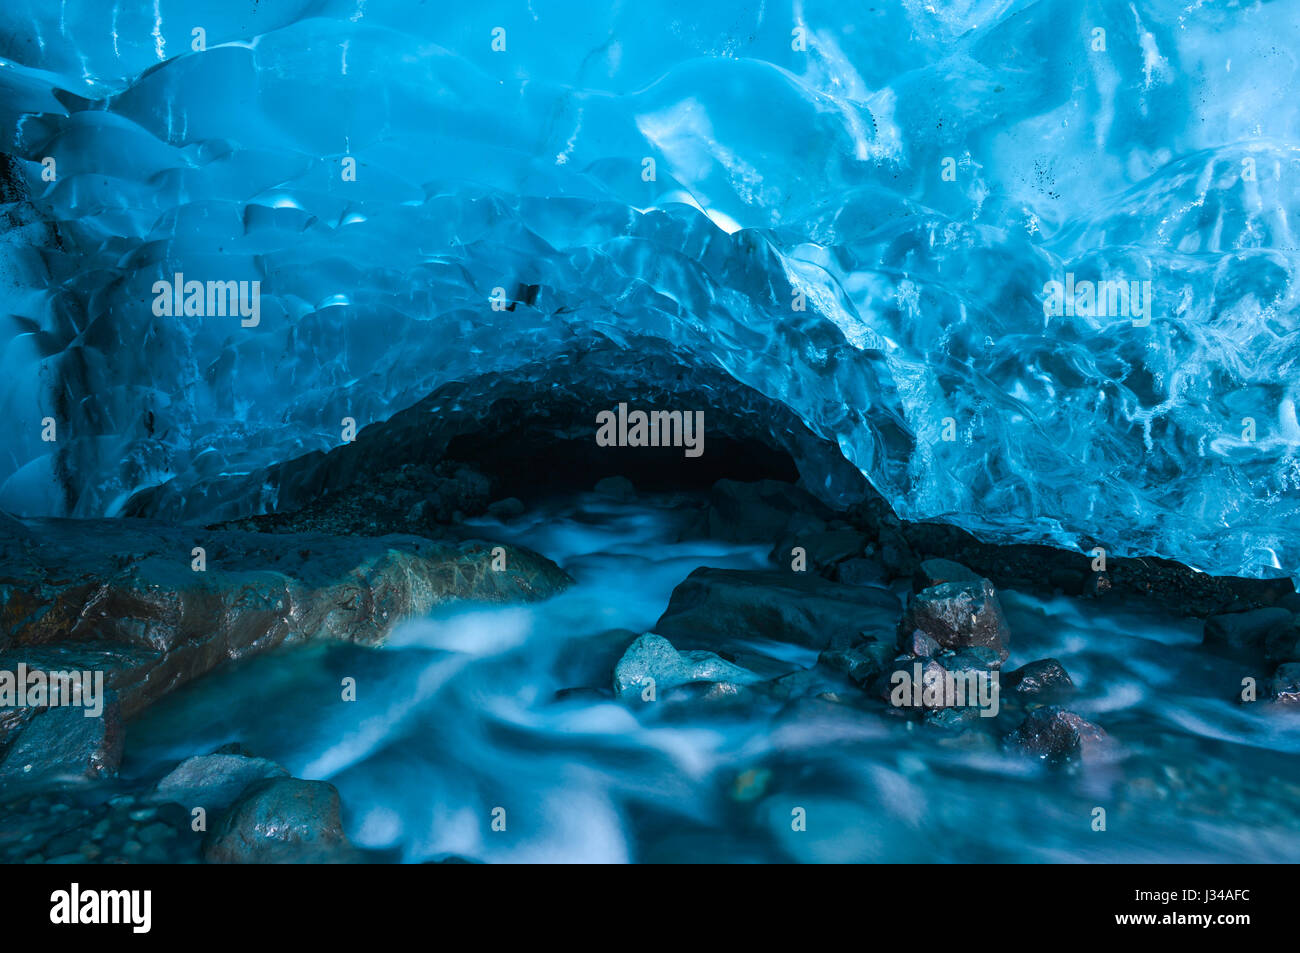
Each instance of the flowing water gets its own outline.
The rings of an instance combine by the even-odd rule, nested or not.
[[[695,567],[765,568],[768,548],[679,539],[691,511],[670,497],[627,504],[586,496],[540,508],[508,524],[477,520],[484,534],[527,545],[554,558],[577,583],[550,601],[526,606],[445,609],[402,625],[382,648],[316,643],[235,664],[175,693],[131,724],[123,775],[152,778],[186,757],[235,740],[300,777],[329,780],[340,790],[348,833],[357,844],[412,863],[455,856],[492,862],[757,861],[1294,861],[1300,852],[1300,722],[1291,713],[1235,703],[1246,668],[1200,647],[1200,623],[1082,600],[1001,593],[1013,638],[1007,669],[1047,655],[1061,659],[1079,689],[1068,707],[1107,730],[1124,754],[1118,763],[1054,768],[1001,750],[990,731],[958,733],[897,716],[846,681],[834,691],[840,702],[814,696],[785,701],[762,694],[730,701],[618,702],[610,691],[613,667],[634,635],[651,630],[677,584]],[[814,665],[815,651],[756,639],[711,647],[768,678]],[[356,701],[342,701],[344,678],[356,679]],[[1105,810],[1105,830],[1094,830],[1097,807]],[[807,828],[794,830],[800,808]]]

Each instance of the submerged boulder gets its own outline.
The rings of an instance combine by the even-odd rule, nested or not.
[[[1276,650],[1288,637],[1293,643],[1297,629],[1292,613],[1281,607],[1266,607],[1243,612],[1214,615],[1206,619],[1203,632],[1203,644],[1220,648],[1262,653],[1271,642]]]
[[[810,669],[800,669],[769,681],[762,686],[769,697],[784,701],[818,698],[833,700],[838,700],[841,693],[851,686],[844,685],[844,675],[827,666],[817,665]]]
[[[208,863],[312,863],[345,862],[355,859],[355,853],[342,828],[339,795],[334,786],[326,782],[278,778],[254,783],[224,815],[205,842],[202,856]]]
[[[703,568],[695,570],[673,592],[668,608],[653,628],[658,634],[672,638],[680,636],[704,639],[766,639],[821,650],[834,647],[848,647],[867,638],[891,639],[901,608],[896,597],[885,588],[836,584],[811,573]]]

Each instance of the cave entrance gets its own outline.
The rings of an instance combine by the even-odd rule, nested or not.
[[[456,436],[448,443],[444,459],[465,463],[492,480],[494,496],[513,496],[523,500],[591,489],[598,480],[619,476],[629,479],[638,490],[657,492],[704,491],[724,477],[746,482],[768,479],[796,482],[800,474],[790,453],[756,439],[709,432],[704,454],[693,458],[684,455],[681,447],[638,447],[598,446],[595,437],[596,428],[593,422],[585,437],[567,433],[557,435],[553,421],[521,418],[489,429]]]

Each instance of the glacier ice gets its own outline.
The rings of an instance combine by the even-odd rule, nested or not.
[[[1298,16],[1295,3],[907,0],[861,8],[826,2],[485,5],[379,0],[8,2],[0,12],[0,506],[23,515],[119,513],[143,489],[166,484],[175,496],[224,478],[255,479],[275,463],[339,445],[339,420],[386,421],[446,385],[502,380],[597,347],[625,355],[625,373],[654,374],[663,365],[706,369],[778,403],[847,458],[908,518],[947,519],[994,538],[1159,554],[1224,574],[1293,574],[1299,552],[1296,238]],[[176,275],[262,283],[256,328],[229,317],[155,316],[153,285]],[[1078,278],[1151,282],[1153,321],[1045,313],[1044,284]],[[492,311],[494,288],[537,290],[507,311]],[[42,420],[56,423],[56,442],[42,441]]]

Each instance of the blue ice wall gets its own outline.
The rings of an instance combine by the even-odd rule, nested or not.
[[[133,491],[169,480],[183,487],[339,443],[341,418],[379,422],[446,382],[518,367],[590,339],[648,339],[688,363],[707,364],[786,404],[855,463],[906,517],[948,519],[991,536],[1169,555],[1214,572],[1293,573],[1300,549],[1297,395],[1297,67],[1300,3],[1148,2],[565,2],[73,2],[8,0],[0,10],[0,137],[29,193],[5,193],[0,278],[1,507],[24,513],[112,514]],[[193,280],[261,281],[261,321],[154,314],[154,282],[180,273]],[[1046,308],[1048,281],[1150,283],[1150,320]],[[539,285],[535,301],[493,312],[492,289]],[[57,441],[41,440],[44,417],[57,420]]]

